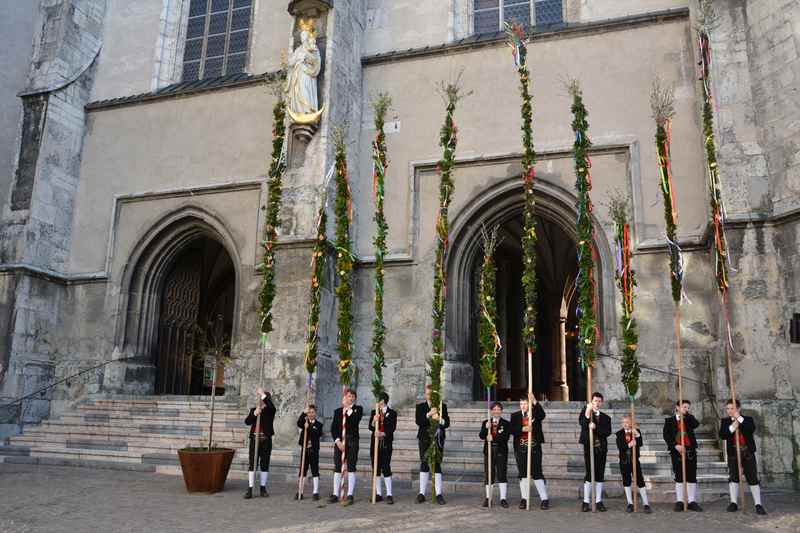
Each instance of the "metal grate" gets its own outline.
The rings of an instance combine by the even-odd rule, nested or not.
[[[183,81],[192,81],[223,76],[244,71],[247,61],[253,5],[253,0],[191,0],[183,62]]]
[[[518,22],[529,30],[532,19],[537,26],[557,24],[563,22],[563,0],[471,0],[473,33],[477,34],[494,33],[503,30],[503,22]]]

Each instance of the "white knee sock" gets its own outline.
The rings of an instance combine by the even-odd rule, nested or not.
[[[596,500],[595,498],[596,503],[600,503],[602,500],[602,496],[603,482],[596,482],[596,496],[595,494]]]
[[[429,480],[430,480],[430,476],[429,472],[420,472],[419,477],[419,494],[426,495],[427,487]]]
[[[586,481],[584,483],[584,503],[588,503],[587,504],[591,503],[591,483]]]
[[[313,492],[314,494],[318,494],[319,490],[319,477],[314,477],[312,478],[313,486]]]
[[[683,483],[679,482],[676,482],[675,484],[676,498],[676,502],[684,502]]]
[[[443,489],[442,474],[440,473],[435,473],[435,478],[434,476],[435,484],[435,494],[438,496],[442,494]]]
[[[738,484],[733,482],[729,482],[729,487],[730,501],[735,504],[738,503]]]
[[[544,479],[535,479],[534,483],[537,489],[539,496],[542,501],[549,500],[546,485]]]
[[[265,487],[267,485],[268,477],[268,472],[260,472],[260,482],[261,486]]]
[[[252,488],[254,487],[255,477],[255,472],[253,471],[249,471],[248,474],[249,487]]]
[[[696,501],[697,489],[697,484],[695,483],[688,483],[688,499],[689,503],[695,502]]]
[[[760,485],[749,485],[750,490],[753,497],[754,503],[754,505],[762,505],[761,494],[760,489]]]
[[[392,490],[392,476],[389,476],[384,478],[384,482],[385,482],[387,496],[391,496],[393,495]]]
[[[492,489],[491,485],[487,484],[485,486],[485,495],[486,499],[491,499],[492,497]]]
[[[499,483],[500,491],[500,499],[503,500],[507,500],[507,492],[508,486],[507,482],[502,482],[504,483]]]
[[[642,502],[645,506],[649,506],[649,504],[646,487],[642,487],[638,489],[642,500]]]
[[[632,491],[631,487],[625,485],[624,489],[628,505],[632,505],[633,502],[632,497]]]
[[[381,481],[383,478],[383,476],[380,476],[376,481],[376,493],[378,496],[382,496],[382,485]]]
[[[335,472],[333,478],[333,495],[339,497],[340,490],[341,484],[341,473],[337,472]]]
[[[349,497],[353,495],[356,483],[356,474],[353,472],[349,472],[348,475],[348,489],[347,493]]]
[[[519,485],[520,489],[521,499],[527,500],[529,496],[528,493],[529,485],[528,487],[527,479],[523,479],[519,481]]]

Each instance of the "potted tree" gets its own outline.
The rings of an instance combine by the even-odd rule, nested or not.
[[[230,353],[230,342],[224,333],[222,317],[218,316],[214,323],[209,322],[208,327],[204,329],[198,326],[197,331],[197,350],[192,354],[193,362],[199,362],[212,371],[211,390],[211,403],[208,439],[206,445],[198,447],[186,447],[177,451],[187,491],[194,492],[216,493],[223,490],[235,452],[233,448],[220,448],[214,446],[213,435],[216,389],[220,369],[232,360]]]

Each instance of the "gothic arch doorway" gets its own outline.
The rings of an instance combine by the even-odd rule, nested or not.
[[[448,260],[448,293],[447,326],[448,358],[463,383],[450,385],[462,400],[476,400],[486,398],[477,370],[480,353],[478,342],[478,305],[477,290],[482,250],[480,235],[480,226],[497,227],[502,240],[494,255],[498,269],[496,291],[498,307],[498,330],[503,346],[498,358],[498,385],[492,396],[502,400],[516,399],[527,390],[527,359],[521,333],[523,315],[522,262],[523,190],[518,178],[500,184],[469,204],[455,218],[451,235],[453,245]],[[540,179],[536,190],[537,212],[537,342],[533,371],[534,390],[538,398],[553,400],[582,400],[585,396],[585,377],[578,360],[576,337],[576,302],[571,292],[577,270],[574,199],[571,194]],[[600,250],[597,276],[599,293],[606,282],[603,278],[602,260],[605,250]],[[604,324],[604,308],[598,305],[599,324]],[[598,293],[598,303],[605,301]]]

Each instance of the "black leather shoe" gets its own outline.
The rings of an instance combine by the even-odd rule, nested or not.
[[[726,511],[729,512],[737,512],[738,510],[738,506],[736,503],[732,502],[727,506]]]
[[[331,495],[328,500],[329,503],[334,504],[339,502],[339,498],[335,495]]]
[[[597,511],[602,512],[606,512],[607,510],[602,502],[597,502],[596,507]]]
[[[438,505],[445,505],[446,503],[444,497],[440,494],[436,496],[436,501]]]
[[[390,505],[394,504],[393,497],[394,496],[388,495],[386,498],[386,502],[389,506]]]
[[[354,497],[352,495],[348,495],[347,498],[345,505],[345,506],[349,506],[353,505],[354,501]]]
[[[383,496],[381,495],[376,495],[375,500],[377,502],[382,502],[383,500]]]
[[[260,489],[260,496],[263,497],[269,497],[269,495],[267,491],[265,486],[261,486]]]
[[[485,498],[481,506],[484,508],[488,508],[489,504],[489,502],[488,498]]]
[[[244,499],[252,499],[253,495],[253,493],[252,488],[248,488],[244,496]]]
[[[300,500],[303,498],[298,494],[300,493],[295,493],[294,498],[296,500]]]
[[[758,504],[760,505],[756,505],[756,513],[759,515],[767,515],[767,513],[765,509],[762,505]]]
[[[674,511],[677,512],[683,512],[684,510],[684,506],[683,502],[676,502],[674,506]]]
[[[416,503],[421,504],[419,503],[424,503],[426,500],[425,496],[423,494],[419,493],[417,496],[416,501]]]
[[[524,510],[527,509],[527,503],[525,499],[521,499],[519,504],[519,508],[520,510]]]
[[[319,494],[318,493],[314,493],[312,497],[313,502],[314,501],[318,501],[320,498]]]
[[[626,508],[626,513],[631,513],[635,510],[634,509],[632,504],[628,504]]]
[[[583,502],[582,504],[581,511],[584,512],[589,512],[591,511],[591,507],[589,503]]]
[[[508,508],[509,506],[509,505],[507,501],[508,500],[502,499],[500,501],[500,506],[503,508]]]
[[[690,502],[688,506],[688,509],[695,512],[703,512],[703,510],[701,506],[696,502]]]
[[[647,514],[651,514],[652,512],[652,510],[650,506],[649,505],[645,505],[644,508],[644,513]]]
[[[549,500],[543,500],[541,503],[540,508],[543,510],[548,510],[550,506],[549,504]]]

